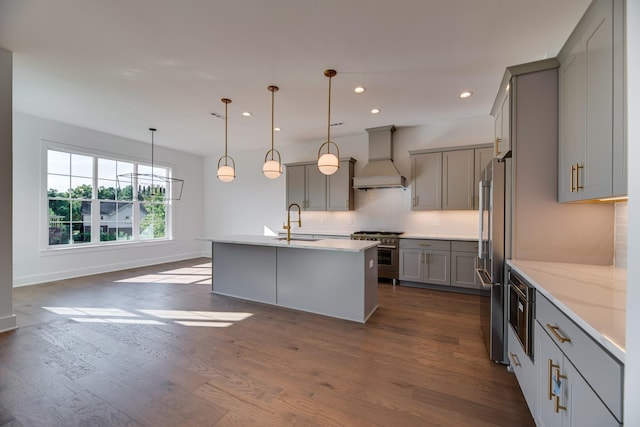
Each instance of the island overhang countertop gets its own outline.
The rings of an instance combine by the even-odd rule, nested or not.
[[[292,237],[292,241],[288,241],[284,238],[275,236],[243,235],[221,235],[223,236],[204,237],[197,240],[221,243],[226,243],[250,245],[279,247],[286,248],[286,247],[293,248],[322,250],[354,252],[362,252],[377,246],[379,242],[375,241],[352,240],[340,239],[312,239]]]

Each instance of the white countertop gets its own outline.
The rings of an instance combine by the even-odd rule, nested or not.
[[[288,243],[286,238],[282,240],[277,237],[271,236],[245,235],[228,235],[224,236],[205,237],[197,240],[201,240],[222,243],[242,244],[249,245],[295,248],[336,251],[361,252],[377,246],[380,243],[376,241],[364,241],[340,239],[301,240],[292,240]]]
[[[592,337],[622,362],[625,360],[626,294],[626,269],[605,266],[544,262],[517,260],[508,260],[507,264],[512,267],[534,286],[546,297]]]
[[[434,234],[424,235],[420,234],[409,233],[403,234],[398,237],[408,239],[424,239],[441,240],[464,241],[478,241],[478,235],[470,235],[466,236],[456,235]]]

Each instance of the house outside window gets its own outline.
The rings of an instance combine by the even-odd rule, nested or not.
[[[157,176],[171,176],[171,169],[154,165],[153,171],[151,166],[133,161],[77,152],[71,149],[46,147],[46,156],[47,176],[46,180],[48,248],[85,245],[108,244],[125,241],[146,241],[170,239],[169,221],[171,205],[168,194],[150,189],[130,178],[132,174],[153,174]]]

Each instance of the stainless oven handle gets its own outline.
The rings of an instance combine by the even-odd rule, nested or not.
[[[517,286],[512,282],[509,279],[509,286],[511,290],[512,288],[525,303],[527,300],[526,294]]]
[[[483,257],[483,239],[484,229],[483,231],[484,223],[484,197],[483,184],[482,180],[478,183],[479,190],[479,203],[478,207],[479,217],[479,227],[478,250],[478,257],[482,259]]]
[[[398,248],[396,246],[384,245],[378,245],[377,247],[381,249],[394,249]]]

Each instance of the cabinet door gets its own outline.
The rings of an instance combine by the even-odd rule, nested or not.
[[[327,177],[319,171],[316,164],[305,165],[306,171],[306,178],[307,182],[306,187],[306,210],[318,211],[322,211],[326,210],[327,206],[326,196],[327,192],[326,188],[327,184]]]
[[[450,251],[424,251],[424,262],[423,281],[427,283],[450,286]]]
[[[475,161],[473,148],[467,150],[447,151],[442,153],[443,180],[442,201],[442,209],[449,210],[471,210],[474,206],[474,180],[475,176],[474,167]]]
[[[478,209],[479,205],[479,197],[477,189],[477,185],[481,180],[481,175],[483,170],[491,160],[493,156],[494,149],[491,147],[487,147],[489,148],[475,149],[474,158],[475,165],[474,166],[474,209]]]
[[[499,140],[497,140],[497,145],[495,157],[502,158],[506,156],[511,150],[510,126],[511,112],[511,85],[507,86],[506,95],[502,102],[501,113],[501,136]]]
[[[601,427],[614,426],[620,426],[616,419],[608,410],[589,385],[567,358],[565,358],[563,367],[566,378],[566,386],[563,390],[563,398],[560,405],[566,407],[565,411],[566,421],[564,425],[568,425],[573,427],[584,426],[597,426]]]
[[[399,256],[400,261],[399,272],[399,279],[404,280],[418,282],[422,282],[423,268],[423,250],[407,249],[400,249]]]
[[[562,368],[563,357],[561,352],[537,321],[535,324],[535,362],[537,366],[538,376],[538,394],[537,405],[536,424],[542,427],[563,426],[563,415],[555,411],[555,404],[556,396],[554,393],[553,380],[555,371]]]
[[[294,166],[286,166],[286,187],[287,191],[286,196],[287,201],[285,211],[291,203],[298,203],[303,210],[306,206],[306,196],[305,198],[306,190],[306,178],[305,180],[306,173],[306,169],[305,165],[298,165]]]
[[[507,324],[508,348],[509,362],[517,379],[532,416],[535,416],[536,410],[536,402],[538,390],[537,372],[536,367],[533,362],[525,353],[512,327]]]
[[[340,161],[340,167],[336,173],[327,177],[327,210],[332,211],[338,211],[353,210],[354,206],[353,195],[353,163],[350,161]]]
[[[433,153],[419,154],[412,156],[412,210],[440,210],[442,206],[442,152]]]
[[[451,251],[451,285],[453,286],[476,289],[482,289],[482,285],[478,282],[476,274],[477,253],[463,252],[459,252]]]

